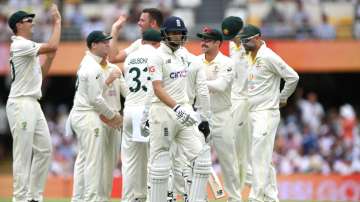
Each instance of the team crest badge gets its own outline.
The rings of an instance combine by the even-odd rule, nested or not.
[[[223,31],[224,35],[228,35],[229,34],[229,30],[227,29],[223,29]]]
[[[25,121],[21,123],[21,126],[23,130],[25,130],[27,126],[27,122]]]
[[[95,137],[98,137],[99,133],[99,128],[95,128],[94,130],[95,134]]]

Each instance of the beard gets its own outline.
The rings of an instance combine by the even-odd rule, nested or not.
[[[254,51],[256,49],[256,45],[252,43],[248,44],[243,44],[244,48],[247,53],[250,52]]]

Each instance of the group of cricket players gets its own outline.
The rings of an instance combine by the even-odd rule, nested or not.
[[[137,22],[143,36],[125,49],[120,50],[117,41],[120,31],[126,22],[126,16],[120,16],[112,26],[110,35],[98,29],[90,33],[86,39],[87,50],[78,68],[74,102],[66,126],[66,134],[74,134],[78,141],[78,152],[74,168],[74,177],[72,201],[92,201],[101,202],[110,201],[113,181],[113,172],[119,152],[122,160],[122,202],[164,202],[179,199],[191,202],[201,202],[208,201],[207,187],[211,176],[214,172],[211,165],[211,148],[215,151],[220,163],[224,188],[229,202],[243,202],[241,193],[246,181],[251,187],[248,201],[261,202],[279,202],[276,179],[276,172],[271,163],[276,132],[280,119],[279,108],[285,106],[289,97],[295,89],[300,76],[265,44],[258,27],[248,24],[244,26],[241,18],[233,16],[227,17],[222,21],[221,30],[207,27],[197,34],[203,54],[195,56],[184,47],[188,31],[184,22],[180,17],[173,16],[163,19],[162,13],[157,8],[145,8]],[[40,106],[42,80],[46,75],[59,47],[61,27],[61,17],[55,3],[50,9],[53,26],[52,35],[47,43],[38,43],[31,41],[34,14],[18,10],[9,19],[9,25],[14,34],[10,48],[10,70],[12,82],[6,108],[13,139],[13,202],[43,202],[43,194],[51,158],[51,148],[50,135],[46,120]],[[218,51],[225,40],[229,41],[229,57]],[[39,55],[44,55],[45,59],[40,65]],[[284,87],[279,89],[282,78],[285,82]],[[121,96],[126,99],[121,105]],[[116,64],[122,63],[120,69]]]

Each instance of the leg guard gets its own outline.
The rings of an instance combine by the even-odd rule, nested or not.
[[[185,194],[187,195],[187,199],[190,193],[190,189],[192,182],[192,178],[193,174],[192,171],[192,167],[189,165],[185,165],[184,167],[183,174],[184,182],[184,186]]]
[[[170,173],[168,183],[167,201],[167,202],[171,202],[176,201],[176,200],[175,196],[176,197],[174,193],[174,176],[173,171],[174,170],[170,169]]]
[[[203,149],[202,150],[194,161],[193,166],[194,164],[193,171],[192,184],[191,184],[189,200],[191,202],[205,202],[206,200],[206,188],[207,182],[211,172],[211,157],[210,148],[208,145],[204,145]]]
[[[150,202],[166,202],[167,200],[168,181],[169,177],[170,167],[170,158],[169,153],[168,151],[164,151],[155,155],[152,161],[150,168]]]

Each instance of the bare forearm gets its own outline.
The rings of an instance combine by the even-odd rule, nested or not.
[[[49,53],[51,54],[47,54],[46,57],[45,61],[44,62],[41,67],[42,69],[42,75],[43,79],[45,78],[48,73],[48,72],[50,68],[54,58],[55,58],[55,53]]]
[[[161,101],[165,104],[171,108],[174,108],[176,104],[176,101],[169,96],[165,90],[161,87],[156,87],[158,88],[154,88],[154,93],[159,99]]]
[[[126,57],[126,55],[124,51],[123,50],[119,51],[118,48],[118,44],[117,39],[119,31],[117,30],[112,30],[111,34],[112,38],[110,41],[110,45],[109,60],[112,63],[119,63],[124,61]]]
[[[50,46],[51,48],[52,46],[55,51],[56,51],[60,41],[61,31],[61,20],[57,20],[53,26],[53,32],[50,38],[48,43]]]

